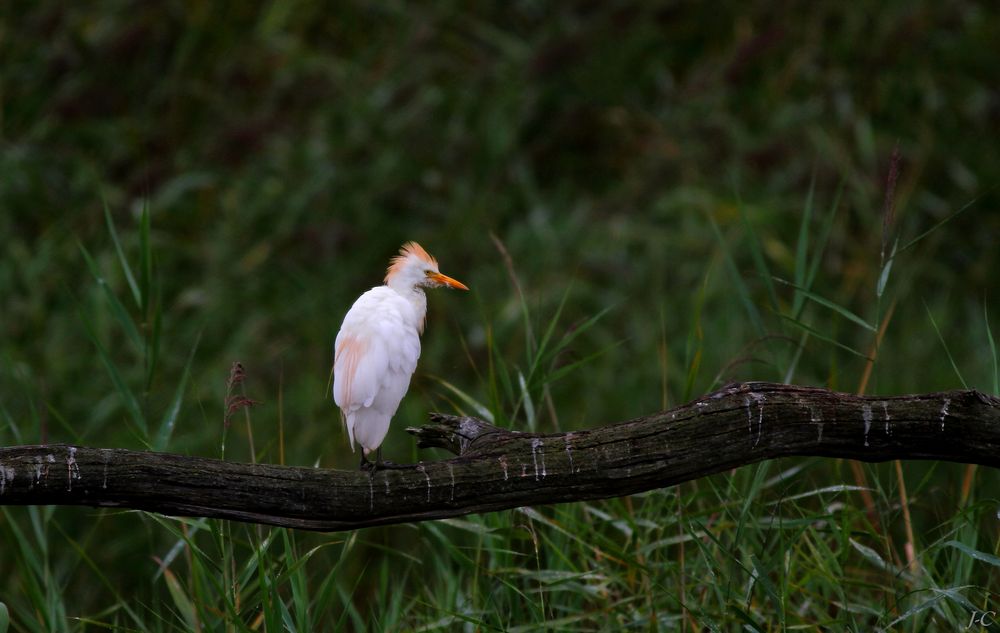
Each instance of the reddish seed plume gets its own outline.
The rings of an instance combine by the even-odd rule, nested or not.
[[[237,361],[232,364],[229,378],[227,382],[227,393],[225,402],[226,412],[224,416],[224,424],[227,429],[230,425],[231,417],[237,412],[242,409],[258,405],[260,402],[249,398],[241,394],[233,394],[234,389],[238,387],[242,388],[246,376],[243,364]]]
[[[882,257],[884,260],[887,242],[889,241],[889,231],[892,225],[895,208],[895,199],[896,187],[900,172],[900,167],[901,159],[899,147],[899,143],[897,142],[892,152],[890,160],[889,171],[887,178],[885,195],[883,204],[882,215],[883,222],[882,231]]]
[[[385,277],[385,282],[388,283],[391,277],[398,273],[410,256],[414,256],[435,267],[438,265],[436,259],[417,243],[413,241],[408,241],[401,248],[398,255],[392,258]]]
[[[245,371],[243,365],[238,361],[236,361],[232,364],[229,378],[227,384],[227,391],[231,392],[233,388],[242,384],[245,378]]]

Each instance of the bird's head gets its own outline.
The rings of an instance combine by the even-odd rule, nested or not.
[[[397,290],[407,290],[415,288],[432,287],[447,287],[468,290],[467,286],[458,281],[440,273],[437,261],[416,242],[410,241],[403,245],[398,255],[392,258],[385,277],[385,284]]]

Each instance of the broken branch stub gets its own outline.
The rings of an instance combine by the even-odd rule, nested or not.
[[[0,448],[0,505],[57,504],[141,509],[171,515],[214,517],[314,530],[345,530],[368,526],[435,519],[540,504],[619,496],[671,485],[767,459],[789,456],[842,457],[874,462],[895,459],[935,459],[1000,467],[1000,400],[971,390],[889,397],[862,397],[819,389],[769,383],[734,384],[675,409],[588,430],[556,434],[530,434],[501,429],[476,418],[432,414],[432,424],[410,430],[421,447],[440,447],[455,453],[455,458],[373,473],[240,463],[162,453],[59,445]]]

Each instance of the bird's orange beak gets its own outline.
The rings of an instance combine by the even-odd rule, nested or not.
[[[463,290],[469,290],[467,286],[460,282],[443,274],[437,272],[428,273],[428,278],[437,283],[453,288]]]

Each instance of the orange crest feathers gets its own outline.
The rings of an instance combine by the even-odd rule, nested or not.
[[[410,256],[414,256],[435,267],[435,269],[438,265],[436,259],[432,256],[422,247],[414,241],[407,241],[401,248],[398,255],[394,256],[390,261],[385,278],[385,282],[388,283],[390,278],[396,274],[404,265],[406,261]]]

